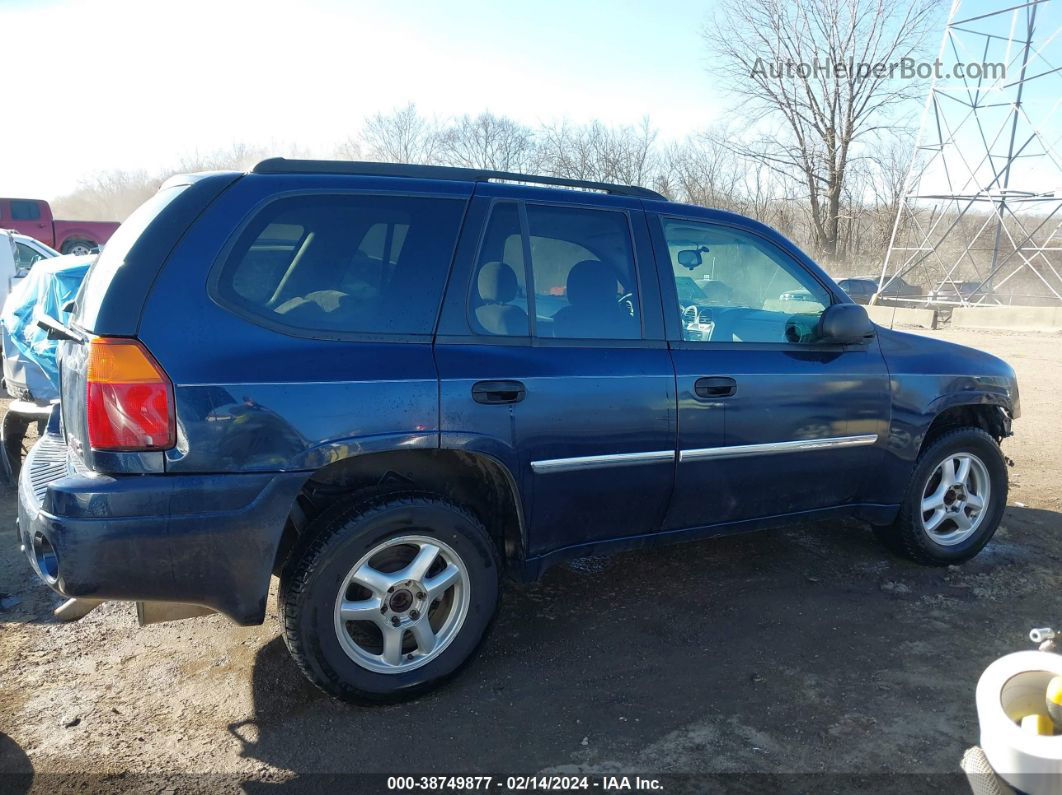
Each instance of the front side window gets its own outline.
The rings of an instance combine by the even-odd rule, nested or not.
[[[636,269],[627,215],[616,211],[531,204],[526,205],[527,235],[520,228],[519,205],[509,202],[496,204],[487,228],[476,269],[472,323],[479,333],[498,335],[527,335],[532,313],[534,317],[533,334],[540,338],[621,340],[641,338],[640,304],[636,284]]]
[[[16,266],[21,269],[29,270],[39,260],[44,259],[44,255],[35,249],[23,243],[16,243],[16,249],[17,259]]]
[[[222,302],[269,322],[298,329],[371,334],[432,334],[464,205],[459,199],[365,195],[333,196],[297,196],[267,205],[240,235],[217,276],[216,291]]]
[[[705,342],[804,343],[814,342],[820,316],[831,301],[828,292],[799,265],[759,237],[733,228],[681,219],[664,218],[662,222],[675,282],[678,301],[677,307],[684,340]]]
[[[10,204],[11,218],[15,221],[32,221],[39,220],[40,216],[40,208],[38,203],[34,201],[18,200],[12,200]]]

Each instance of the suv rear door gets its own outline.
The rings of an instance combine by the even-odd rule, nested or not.
[[[672,485],[674,472],[675,414],[674,373],[664,339],[658,289],[644,217],[638,200],[586,193],[573,202],[572,192],[481,183],[472,202],[446,298],[435,347],[441,383],[441,444],[485,453],[504,463],[517,479],[527,524],[527,554],[534,557],[562,547],[651,532],[658,529]]]

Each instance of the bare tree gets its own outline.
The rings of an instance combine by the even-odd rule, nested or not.
[[[423,164],[436,162],[439,139],[438,126],[436,122],[420,115],[414,103],[410,103],[403,108],[396,109],[389,114],[376,113],[366,121],[361,136],[364,151],[370,159],[388,162]]]
[[[532,129],[509,118],[496,116],[488,111],[475,116],[464,115],[456,119],[439,134],[437,151],[439,160],[449,165],[507,171],[523,171],[532,170],[535,159],[534,133]]]
[[[203,171],[228,170],[243,170],[251,168],[259,161],[278,155],[278,147],[270,147],[259,145],[253,145],[242,142],[235,142],[228,147],[205,151],[197,149],[180,156],[173,173],[191,173]]]
[[[109,170],[98,172],[80,180],[74,191],[52,200],[53,210],[57,216],[78,220],[122,220],[157,191],[164,177],[141,170]]]
[[[906,182],[913,156],[915,139],[909,132],[891,136],[879,142],[867,157],[871,165],[870,183],[873,195],[873,212],[874,240],[881,251],[887,251],[892,235],[892,231],[904,197]]]
[[[803,185],[809,208],[813,243],[827,258],[837,255],[841,209],[845,180],[856,143],[886,122],[886,115],[923,90],[918,81],[892,79],[887,66],[920,53],[940,0],[723,0],[704,35],[714,59],[713,76],[728,84],[757,133],[743,141],[722,141],[737,153]]]
[[[745,167],[729,148],[719,145],[715,135],[697,134],[665,148],[661,156],[662,166],[662,184],[671,199],[701,206],[732,210],[737,210],[743,192],[741,183]]]
[[[597,120],[586,125],[574,125],[566,121],[542,127],[538,134],[538,150],[540,166],[544,172],[554,176],[628,184],[644,184],[657,181],[659,167],[655,144],[657,134],[648,117],[635,127],[624,126],[610,127]]]

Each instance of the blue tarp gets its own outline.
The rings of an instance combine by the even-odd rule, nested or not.
[[[4,374],[9,383],[19,384],[28,388],[34,400],[42,403],[58,398],[58,376],[56,364],[57,341],[49,340],[46,332],[37,325],[36,320],[39,315],[47,315],[65,324],[70,316],[60,308],[75,297],[88,270],[96,255],[69,255],[37,261],[28,274],[11,291],[0,314],[4,353]]]

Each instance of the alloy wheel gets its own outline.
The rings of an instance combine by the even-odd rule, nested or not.
[[[922,526],[933,541],[944,546],[954,546],[970,538],[977,530],[986,515],[991,495],[991,483],[987,468],[978,457],[970,453],[956,453],[945,458],[931,473],[922,491],[921,514]]]
[[[420,667],[439,655],[456,637],[464,623],[470,601],[469,576],[464,562],[450,546],[433,537],[410,535],[392,538],[376,546],[358,561],[343,580],[335,602],[335,630],[344,652],[363,668],[380,673],[399,674]]]

